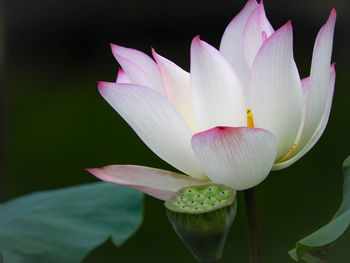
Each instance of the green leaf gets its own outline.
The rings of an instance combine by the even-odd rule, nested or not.
[[[7,202],[0,205],[0,249],[4,263],[74,263],[79,262],[93,249],[110,237],[118,247],[135,232],[142,222],[142,193],[133,189],[101,182],[72,187],[30,194]]]
[[[289,255],[296,261],[301,261],[309,263],[322,263],[326,262],[330,251],[332,248],[336,240],[342,236],[344,232],[348,229],[350,222],[350,155],[344,162],[343,165],[344,176],[343,199],[342,204],[333,218],[329,223],[318,230],[312,234],[297,242],[295,248],[289,251]]]

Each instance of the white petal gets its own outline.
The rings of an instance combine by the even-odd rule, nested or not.
[[[323,118],[326,106],[329,99],[329,92],[330,74],[329,76],[331,58],[333,38],[334,29],[336,17],[336,11],[333,9],[327,22],[321,29],[319,32],[315,42],[312,61],[310,77],[305,107],[305,121],[299,142],[295,150],[291,155],[291,157],[297,154],[308,144]]]
[[[130,186],[142,191],[147,194],[162,200],[166,200],[170,198],[179,190],[184,187],[204,184],[209,183],[207,180],[203,180],[192,178],[192,177],[164,170],[156,169],[148,167],[128,165],[112,165],[101,168],[89,169],[86,170],[100,179],[114,184],[121,185]]]
[[[270,38],[266,40],[260,49],[255,59],[252,69],[249,93],[249,104],[253,114],[255,126],[261,128],[271,131],[276,137],[278,145],[277,160],[283,157],[291,148],[295,140],[301,123],[302,111],[302,93],[299,75],[293,58],[292,35],[292,30],[290,22],[288,23],[275,32]]]
[[[116,79],[116,83],[129,83],[130,85],[131,81],[122,68],[119,68],[118,74]]]
[[[262,0],[259,5],[253,11],[248,19],[244,29],[243,35],[243,39],[244,53],[246,57],[249,66],[251,67],[253,63],[255,57],[257,53],[264,41],[274,33],[274,30],[267,18],[266,15],[263,4]]]
[[[253,187],[263,181],[269,173],[274,161],[277,147],[275,137],[271,132],[261,129],[241,127],[237,128],[229,127],[217,127],[210,130],[195,134],[192,139],[192,146],[197,157],[201,165],[208,176],[214,183],[219,183],[228,185],[237,190],[242,190]]]
[[[128,123],[150,149],[167,162],[185,173],[195,177],[205,178],[204,174],[199,166],[192,150],[190,142],[192,134],[181,115],[162,95],[152,89],[134,84],[115,84],[114,87],[104,82],[99,82],[99,90],[101,94],[105,99]]]
[[[112,52],[116,59],[132,82],[133,83],[141,85],[146,86],[157,91],[165,96],[165,91],[163,86],[160,72],[155,62],[147,55],[140,51],[134,49],[122,47],[117,45],[111,44]]]
[[[192,132],[195,132],[195,124],[192,105],[190,85],[190,74],[169,60],[163,57],[158,54],[152,49],[153,55],[157,63],[161,73],[168,100],[173,104],[182,115],[190,128]]]
[[[241,82],[244,90],[248,88],[249,76],[250,69],[247,62],[246,58],[244,54],[243,36],[243,32],[247,21],[249,17],[252,12],[258,5],[256,0],[248,0],[246,4],[239,14],[235,16],[233,20],[229,24],[226,29],[221,40],[220,47],[220,51],[234,67]]]
[[[279,170],[287,167],[293,164],[294,163],[307,153],[317,142],[323,133],[325,129],[330,115],[331,109],[334,90],[335,80],[336,75],[335,70],[335,64],[333,64],[330,71],[330,81],[326,106],[323,115],[322,119],[313,135],[306,145],[302,149],[298,151],[297,152],[297,148],[293,153],[296,151],[296,154],[289,156],[291,158],[287,158],[286,161],[281,162],[274,165],[272,170]]]
[[[246,108],[243,94],[240,82],[232,66],[223,56],[219,51],[205,42],[200,40],[198,36],[193,39],[191,46],[191,86],[194,114],[197,127],[197,130],[201,131],[218,126],[246,126]]]

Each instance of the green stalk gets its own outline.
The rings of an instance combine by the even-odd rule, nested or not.
[[[246,210],[246,212],[248,231],[249,253],[250,257],[250,263],[262,263],[262,254],[261,241],[260,226],[257,207],[257,201],[255,188],[251,188],[244,191],[244,195]]]

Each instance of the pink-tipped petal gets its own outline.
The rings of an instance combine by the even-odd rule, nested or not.
[[[244,7],[240,12],[229,24],[225,30],[221,40],[220,47],[220,51],[234,67],[241,81],[243,89],[248,89],[249,75],[250,69],[244,54],[243,36],[243,32],[247,21],[249,17],[252,12],[258,5],[256,0],[249,0]]]
[[[119,68],[118,73],[116,80],[116,83],[130,83],[128,84],[132,83],[131,81],[122,68]]]
[[[325,129],[330,115],[335,84],[336,75],[335,68],[335,64],[332,64],[330,71],[329,85],[327,101],[324,113],[323,114],[322,119],[313,135],[306,145],[300,150],[299,151],[300,147],[294,150],[293,155],[288,156],[290,157],[286,159],[286,161],[281,162],[274,165],[272,170],[279,170],[287,167],[291,165],[297,161],[309,151],[317,142],[319,140]]]
[[[101,180],[115,184],[129,186],[137,189],[149,195],[162,200],[167,200],[179,190],[184,187],[195,185],[199,185],[208,183],[208,180],[199,180],[185,175],[163,170],[140,166],[126,165],[111,165],[102,168],[86,169],[89,172]]]
[[[276,137],[278,145],[278,149],[276,157],[279,161],[291,148],[294,142],[301,123],[302,109],[302,95],[301,82],[299,76],[293,57],[293,44],[292,28],[289,21],[264,42],[256,57],[252,68],[249,93],[249,108],[251,108],[254,117],[255,127],[262,128],[271,131]]]
[[[295,155],[303,149],[310,141],[323,119],[325,110],[329,99],[330,67],[335,23],[336,19],[336,11],[333,9],[325,25],[321,29],[318,34],[315,42],[312,61],[311,70],[306,103],[305,121],[299,142],[296,149],[291,157]]]
[[[164,85],[167,95],[168,100],[175,106],[182,115],[190,128],[192,132],[195,132],[195,124],[191,97],[190,82],[190,74],[169,60],[157,54],[152,48],[152,52],[155,59],[162,75]]]
[[[113,82],[98,81],[98,88],[99,90],[104,89],[116,89],[117,87],[117,83]]]
[[[147,55],[140,51],[133,49],[111,44],[112,51],[114,56],[125,72],[131,81],[133,83],[141,85],[146,86],[157,91],[165,96],[165,92],[162,81],[160,72],[155,62]]]
[[[275,138],[271,132],[261,129],[241,127],[237,128],[229,127],[217,127],[206,131],[195,134],[192,138],[192,147],[201,165],[208,176],[213,182],[228,185],[237,190],[243,190],[253,187],[263,181],[268,174],[274,162],[277,146]]]
[[[205,42],[200,40],[198,36],[193,39],[191,46],[191,86],[193,106],[197,130],[202,131],[218,126],[246,126],[246,109],[244,97],[240,82],[232,66],[220,52]]]
[[[264,41],[274,33],[274,30],[267,18],[263,4],[263,0],[254,10],[249,17],[245,26],[243,34],[243,39],[244,53],[247,60],[249,66],[251,67],[253,63],[255,57],[257,53]]]
[[[112,88],[101,83],[99,86],[99,91],[104,98],[123,118],[134,130],[147,146],[161,158],[185,173],[195,177],[204,178],[206,177],[199,166],[192,150],[190,142],[192,134],[180,113],[171,105],[169,101],[160,94],[152,89],[134,84],[116,84],[116,88]]]

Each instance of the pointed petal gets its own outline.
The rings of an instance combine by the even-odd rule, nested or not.
[[[191,86],[193,105],[196,124],[199,131],[203,131],[216,126],[246,126],[246,110],[243,93],[240,82],[232,66],[223,56],[219,51],[205,42],[200,40],[198,36],[193,39],[191,46]]]
[[[331,67],[330,74],[330,82],[327,101],[324,113],[321,121],[315,132],[304,148],[303,147],[300,151],[295,150],[296,154],[291,155],[290,158],[285,161],[278,163],[274,165],[272,170],[279,170],[287,167],[293,164],[294,163],[307,153],[317,142],[323,133],[326,127],[330,115],[334,90],[336,74],[335,69],[335,65],[334,63]]]
[[[122,68],[119,68],[118,74],[116,79],[116,83],[128,83],[130,84],[131,82],[129,78],[126,74]]]
[[[257,53],[264,41],[274,33],[274,30],[267,18],[263,4],[262,0],[259,5],[253,11],[248,19],[244,29],[243,35],[243,39],[244,53],[250,67],[252,66],[255,57]]]
[[[134,84],[114,84],[114,86],[105,82],[99,82],[99,91],[104,98],[123,118],[134,130],[147,146],[161,158],[185,173],[195,177],[205,177],[197,161],[191,148],[190,142],[192,134],[179,112],[161,95],[152,89]]]
[[[242,190],[253,187],[263,181],[268,174],[273,164],[275,157],[277,146],[275,138],[271,132],[261,129],[241,127],[237,128],[229,127],[217,127],[210,130],[195,134],[192,138],[192,147],[201,165],[208,176],[213,182],[228,185],[237,190]]]
[[[230,22],[225,31],[221,40],[220,47],[220,51],[234,67],[236,71],[238,76],[241,81],[243,89],[248,89],[249,75],[250,69],[247,62],[246,58],[244,54],[243,36],[243,32],[247,21],[249,17],[252,12],[258,5],[256,0],[248,0],[244,7],[236,17]]]
[[[195,124],[192,105],[190,85],[190,74],[169,60],[163,57],[158,54],[152,49],[153,55],[157,63],[161,73],[168,100],[173,104],[182,115],[190,128],[192,132],[195,132]]]
[[[302,113],[302,93],[299,75],[293,58],[292,35],[292,29],[290,21],[264,42],[255,59],[252,69],[249,93],[249,100],[254,118],[255,126],[261,128],[271,131],[276,137],[278,145],[278,149],[276,158],[278,160],[288,153],[293,144],[300,126]]]
[[[208,183],[208,180],[201,180],[193,178],[192,177],[164,170],[156,169],[148,167],[128,165],[110,165],[102,168],[86,169],[89,172],[101,180],[115,184],[129,186],[140,190],[149,195],[162,200],[167,200],[176,192],[182,188],[189,186],[199,185]]]
[[[155,62],[148,56],[142,52],[134,49],[122,47],[117,45],[111,44],[112,52],[116,59],[128,76],[133,83],[141,85],[146,86],[157,91],[165,96],[165,91],[163,86],[160,72]]]
[[[295,155],[306,146],[314,134],[320,123],[323,119],[326,106],[329,99],[330,67],[332,48],[334,29],[336,17],[336,11],[333,9],[327,22],[321,29],[319,32],[315,42],[312,61],[310,77],[306,101],[305,121],[299,142],[296,149],[291,156]]]

